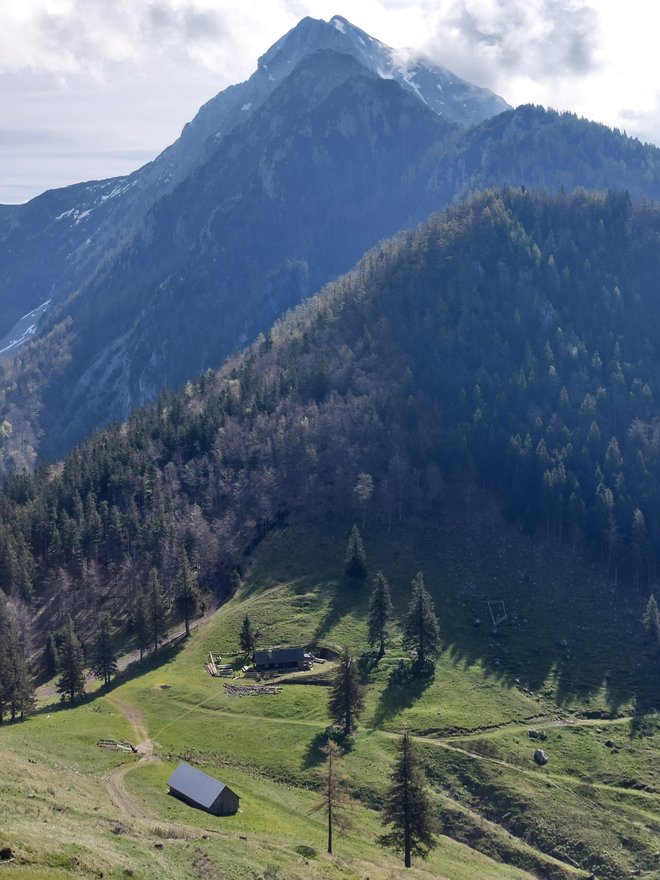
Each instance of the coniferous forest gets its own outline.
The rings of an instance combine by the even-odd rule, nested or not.
[[[86,610],[99,614],[111,606],[132,632],[144,611],[151,571],[157,570],[165,601],[174,604],[184,559],[204,588],[226,595],[248,549],[277,524],[301,515],[321,524],[353,517],[357,501],[361,515],[391,531],[402,519],[434,517],[436,511],[476,489],[494,494],[507,517],[528,533],[550,536],[571,553],[589,553],[621,590],[649,593],[660,551],[657,487],[660,481],[659,365],[660,210],[646,205],[634,206],[624,193],[544,195],[511,189],[479,195],[368,253],[354,270],[296,309],[243,354],[132,415],[127,424],[108,427],[75,449],[62,463],[8,476],[0,496],[0,587],[7,596],[36,608],[46,634]]]

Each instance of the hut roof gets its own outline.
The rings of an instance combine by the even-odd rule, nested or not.
[[[206,809],[210,809],[225,788],[225,784],[215,779],[185,763],[181,763],[172,774],[168,780],[167,784],[178,793],[183,795]]]
[[[304,660],[305,649],[301,647],[288,647],[284,648],[274,648],[255,650],[254,655],[254,660],[255,664],[273,663],[283,663],[300,661]]]

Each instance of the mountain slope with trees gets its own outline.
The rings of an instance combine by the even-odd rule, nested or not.
[[[540,531],[575,553],[586,548],[621,588],[651,591],[660,545],[657,495],[660,473],[657,400],[660,388],[656,348],[660,333],[656,281],[660,268],[660,210],[633,207],[625,194],[544,196],[510,190],[478,196],[368,254],[355,270],[300,307],[217,373],[209,372],[177,394],[163,392],[158,403],[135,413],[125,426],[110,427],[75,449],[60,465],[7,478],[0,500],[1,590],[38,603],[47,618],[64,623],[75,608],[101,609],[112,595],[130,617],[136,607],[134,586],[156,576],[173,602],[185,553],[203,588],[230,589],[230,571],[242,568],[244,547],[254,546],[274,525],[299,516],[317,524],[350,520],[358,508],[369,528],[390,529],[409,517],[422,522],[447,505],[465,502],[485,488],[499,498],[505,514],[529,532]],[[354,492],[369,476],[373,490],[361,501]]]
[[[191,159],[155,197],[142,173],[133,189],[98,185],[103,208],[120,217],[122,200],[138,190],[153,200],[140,208],[140,220],[122,220],[122,241],[110,245],[100,227],[80,241],[104,256],[65,290],[54,293],[42,277],[35,305],[52,296],[52,303],[40,325],[40,336],[4,364],[0,378],[1,439],[5,469],[32,468],[37,459],[56,459],[102,423],[126,418],[133,407],[154,399],[163,387],[176,387],[266,332],[277,317],[354,264],[377,241],[426,219],[431,212],[484,187],[510,185],[569,191],[580,185],[601,190],[627,189],[633,199],[660,199],[660,150],[569,114],[528,107],[511,110],[478,92],[466,118],[444,112],[429,96],[448,72],[417,65],[419,93],[394,63],[395,54],[344,22],[327,23],[305,20],[263,58],[254,80],[221,94],[185,134],[177,150]],[[49,235],[65,221],[78,236],[102,207],[71,209],[62,192],[40,197],[49,207]],[[41,247],[32,236],[18,279],[34,264],[59,286],[67,274],[38,256]],[[18,254],[23,228],[19,222],[6,232],[5,244]],[[18,283],[8,261],[4,286]],[[380,62],[391,67],[391,79],[381,76]],[[194,131],[199,142],[195,162],[191,157]]]

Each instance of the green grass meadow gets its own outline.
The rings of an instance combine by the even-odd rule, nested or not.
[[[44,704],[28,721],[1,727],[0,848],[10,847],[16,859],[0,866],[12,878],[104,877],[284,880],[291,878],[395,878],[403,875],[401,856],[377,844],[383,829],[379,810],[401,729],[411,729],[423,754],[436,812],[444,832],[427,860],[415,859],[410,878],[587,878],[660,877],[660,724],[657,717],[660,665],[640,626],[643,595],[622,602],[592,566],[495,523],[471,533],[450,522],[422,532],[413,529],[372,536],[367,522],[365,541],[370,571],[367,583],[355,585],[343,575],[344,529],[317,534],[294,528],[275,531],[256,549],[238,593],[190,636],[124,673],[107,691],[100,689],[71,711]],[[209,649],[239,665],[238,636],[245,613],[262,634],[263,644],[306,645],[331,652],[346,644],[359,659],[366,690],[366,708],[342,761],[350,803],[350,827],[335,834],[335,855],[326,855],[324,815],[316,809],[324,745],[330,725],[326,666],[309,681],[291,675],[278,695],[232,696],[203,669]],[[420,569],[435,600],[443,648],[431,675],[414,676],[397,626],[379,665],[364,642],[371,576],[380,568],[389,579],[397,618],[405,613],[411,580]],[[217,819],[167,796],[166,779],[182,758],[224,780],[242,797],[237,815]],[[151,759],[99,749],[99,739],[136,740],[129,714],[137,715],[154,747]],[[509,619],[494,636],[486,599],[505,600]],[[547,751],[549,763],[538,768],[532,757],[538,745]],[[530,728],[547,732],[542,743],[529,738]]]

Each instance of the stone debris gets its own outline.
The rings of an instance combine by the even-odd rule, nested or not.
[[[225,684],[224,687],[226,693],[233,696],[271,695],[279,694],[281,691],[281,687],[273,685],[233,685]]]

